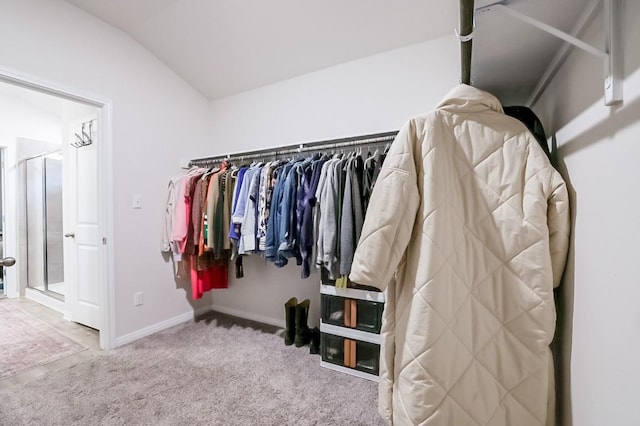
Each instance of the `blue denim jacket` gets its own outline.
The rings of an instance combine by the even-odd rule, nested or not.
[[[287,259],[281,256],[278,249],[279,249],[281,234],[280,228],[281,224],[281,219],[284,190],[285,185],[288,174],[294,163],[287,163],[278,170],[274,171],[277,176],[277,180],[273,190],[267,229],[265,255],[265,259],[280,267],[284,266],[288,263]]]

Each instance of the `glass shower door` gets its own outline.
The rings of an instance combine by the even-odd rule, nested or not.
[[[56,153],[26,159],[25,164],[26,226],[27,246],[27,284],[30,288],[38,290],[58,299],[64,300],[63,240],[62,213],[62,159],[60,154]]]

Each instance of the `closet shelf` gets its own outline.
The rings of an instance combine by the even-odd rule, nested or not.
[[[456,31],[460,43],[461,57],[461,82],[465,84],[472,84],[471,72],[472,50],[472,44],[476,27],[477,17],[481,14],[495,11],[513,19],[559,38],[565,42],[558,50],[539,80],[528,99],[527,106],[531,107],[535,103],[551,81],[569,54],[571,45],[577,47],[603,61],[604,69],[604,99],[605,105],[609,106],[622,102],[623,98],[622,87],[622,39],[620,30],[621,16],[620,0],[602,0],[604,11],[604,50],[593,46],[579,39],[580,34],[584,31],[597,9],[601,0],[594,0],[586,7],[582,8],[582,13],[570,33],[565,32],[553,26],[518,11],[509,5],[510,0],[500,0],[478,7],[474,7],[474,0],[460,0],[460,32]]]

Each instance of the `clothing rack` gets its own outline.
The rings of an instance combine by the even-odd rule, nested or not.
[[[189,162],[189,167],[212,167],[224,161],[237,162],[243,162],[248,160],[265,159],[277,159],[287,155],[316,152],[343,150],[349,148],[360,146],[371,146],[382,145],[391,143],[395,138],[399,131],[386,132],[353,137],[305,143],[296,145],[289,145],[280,147],[258,150],[194,159]]]

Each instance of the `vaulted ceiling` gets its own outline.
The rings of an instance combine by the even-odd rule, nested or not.
[[[316,1],[282,0],[66,0],[124,31],[155,55],[197,90],[211,100],[396,48],[452,34],[458,23],[458,0],[330,0]],[[560,46],[560,41],[503,15],[490,13],[478,16],[474,46],[473,79],[478,85],[499,92],[505,88],[514,97],[525,97],[533,88],[551,58]],[[510,0],[510,6],[566,31],[574,25],[584,5],[584,0]],[[479,7],[492,1],[475,1]]]

